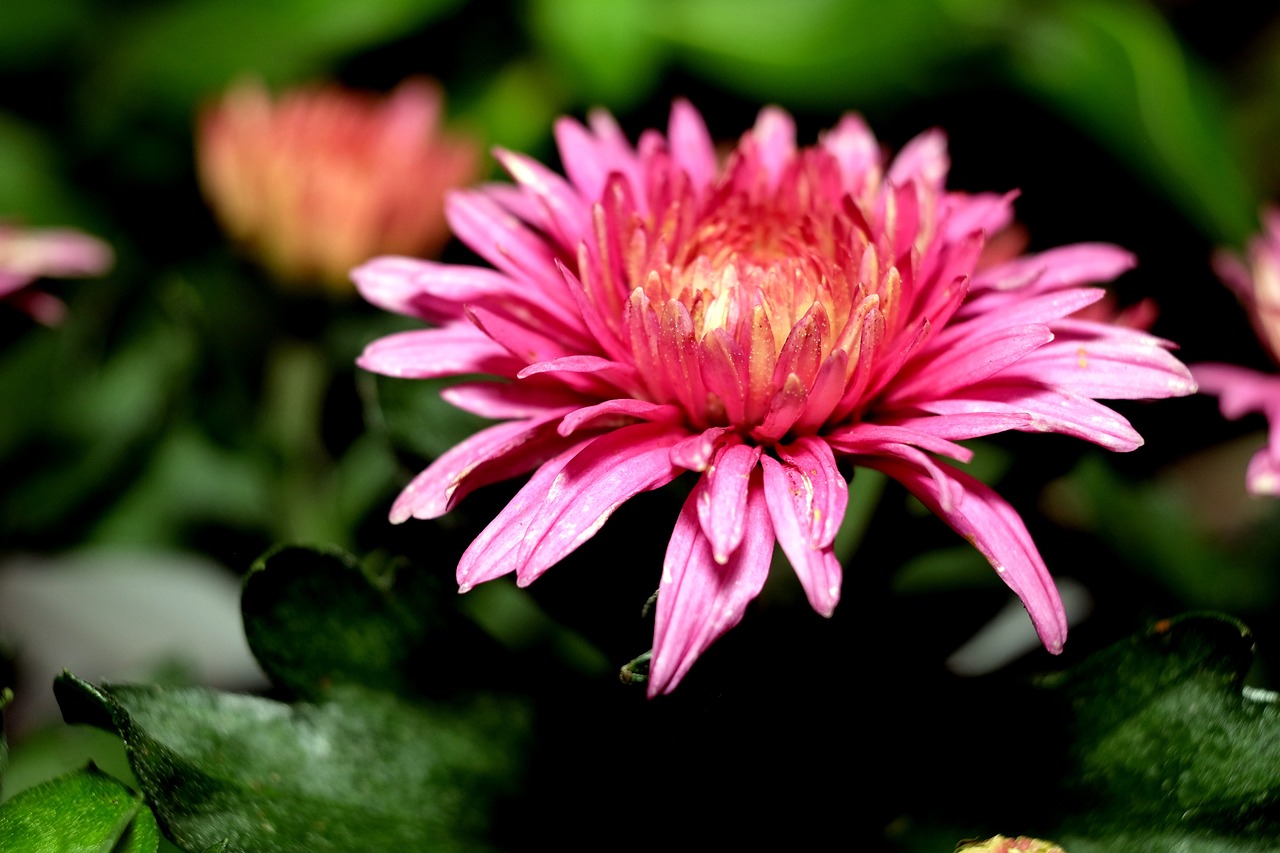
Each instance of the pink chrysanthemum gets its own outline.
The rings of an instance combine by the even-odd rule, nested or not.
[[[1235,419],[1259,411],[1267,418],[1270,430],[1268,445],[1254,454],[1246,473],[1246,486],[1250,493],[1258,495],[1280,495],[1280,377],[1228,364],[1205,363],[1191,368],[1202,392],[1219,397],[1220,410],[1225,417]],[[1274,359],[1280,362],[1280,210],[1270,208],[1263,213],[1264,231],[1249,243],[1247,262],[1232,253],[1221,251],[1214,258],[1215,269],[1226,284],[1232,288],[1248,310],[1258,336]]]
[[[96,238],[72,229],[26,229],[0,223],[0,298],[13,304],[41,323],[53,326],[63,319],[66,308],[60,299],[28,286],[42,277],[76,277],[100,275],[113,264],[113,253],[109,245]]]
[[[829,616],[838,602],[842,569],[831,549],[849,494],[838,460],[883,471],[901,483],[983,553],[1025,604],[1046,647],[1057,653],[1065,640],[1066,622],[1053,582],[1016,512],[979,481],[937,459],[969,460],[971,452],[955,441],[1009,430],[1065,432],[1122,451],[1142,444],[1127,421],[1092,398],[1149,398],[1191,393],[1195,385],[1166,343],[1141,331],[1069,317],[1104,294],[1083,284],[1110,279],[1133,264],[1130,254],[1106,244],[1071,246],[982,267],[985,237],[1010,225],[1012,194],[961,195],[943,188],[949,162],[941,132],[923,133],[888,164],[863,120],[850,114],[811,148],[797,149],[792,119],[778,108],[765,109],[722,166],[701,117],[688,103],[675,103],[667,136],[647,131],[633,149],[608,114],[593,113],[588,128],[566,118],[555,129],[567,180],[518,153],[496,155],[517,182],[452,194],[446,210],[455,234],[497,269],[444,265],[404,258],[375,259],[352,274],[367,300],[436,325],[371,343],[359,361],[368,370],[406,378],[488,373],[507,381],[462,383],[444,393],[453,405],[499,421],[444,454],[405,489],[391,510],[392,521],[438,517],[478,486],[532,471],[532,478],[466,551],[456,572],[462,590],[512,571],[524,586],[589,538],[623,502],[691,470],[699,476],[676,522],[661,572],[649,695],[672,690],[703,650],[737,622],[764,584],[775,542],[780,543],[815,610]]]

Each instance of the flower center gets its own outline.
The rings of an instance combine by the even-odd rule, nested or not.
[[[604,211],[621,228],[619,283],[629,295],[623,308],[624,340],[629,339],[649,399],[683,405],[695,425],[725,425],[763,441],[776,441],[787,431],[815,432],[836,404],[803,411],[821,370],[826,367],[823,389],[827,397],[850,382],[862,357],[862,329],[871,313],[881,323],[898,293],[899,277],[892,264],[881,264],[892,248],[872,242],[865,215],[843,190],[838,163],[820,148],[799,151],[779,175],[772,176],[749,151],[735,151],[718,182],[699,196],[679,171],[668,172],[666,180],[650,187],[650,216]],[[785,404],[799,411],[785,429],[765,423],[773,410]],[[666,365],[674,360],[685,366],[673,377]],[[601,256],[608,258],[610,247],[601,242]],[[838,364],[828,364],[837,352],[843,353]]]

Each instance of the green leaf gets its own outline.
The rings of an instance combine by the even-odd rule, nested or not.
[[[1230,134],[1227,106],[1203,67],[1183,48],[1165,20],[1151,5],[1135,0],[1078,0],[1029,6],[1037,15],[1023,21],[1009,39],[1017,79],[1084,127],[1169,196],[1190,219],[1219,241],[1237,243],[1254,230],[1258,198],[1240,169],[1240,145]]]
[[[354,685],[405,695],[449,692],[463,675],[460,661],[474,667],[476,654],[492,644],[474,625],[459,617],[448,603],[457,594],[424,569],[408,568],[397,571],[392,567],[377,575],[362,568],[351,556],[335,550],[320,551],[291,545],[273,549],[257,561],[245,581],[241,604],[249,647],[274,683],[308,699],[321,699],[337,686]]]
[[[0,688],[0,791],[3,787],[4,776],[9,764],[9,751],[4,722],[4,709],[13,701],[13,693],[8,687]]]
[[[68,723],[86,723],[117,732],[125,742],[132,768],[167,837],[186,849],[274,853],[381,850],[483,851],[491,802],[515,778],[528,721],[523,706],[489,696],[427,707],[408,704],[385,694],[354,687],[332,690],[326,703],[289,705],[260,698],[189,689],[90,684],[66,672],[56,680],[54,690]]]
[[[91,763],[86,768],[61,776],[21,793],[0,807],[0,848],[8,853],[102,853],[155,853],[159,845],[159,833],[155,818],[136,793],[118,780],[102,772]]]
[[[1168,851],[1172,849],[1250,851],[1274,850],[1280,829],[1280,703],[1276,694],[1241,687],[1253,655],[1252,636],[1242,624],[1219,616],[1191,614],[1156,623],[1150,631],[1102,651],[1076,667],[1046,681],[1074,710],[1071,753],[1075,770],[1069,787],[1084,808],[1056,836],[1068,850]]]
[[[215,93],[239,75],[256,74],[275,84],[298,82],[332,68],[339,58],[408,33],[450,9],[457,0],[371,0],[357,4],[324,0],[284,0],[263,4],[250,0],[188,0],[184,3],[135,6],[130,16],[117,18],[110,49],[96,74],[86,76],[92,91],[88,97],[103,124],[114,123],[113,111],[126,110],[166,111],[171,118],[187,121],[198,99]]]

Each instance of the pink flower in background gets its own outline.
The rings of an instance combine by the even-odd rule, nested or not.
[[[1250,493],[1258,495],[1280,495],[1280,376],[1262,373],[1234,365],[1207,363],[1195,365],[1192,370],[1202,392],[1218,396],[1220,408],[1225,417],[1235,419],[1250,413],[1259,412],[1265,415],[1270,427],[1269,444],[1254,455],[1246,471],[1246,485]],[[1274,359],[1280,361],[1280,210],[1270,209],[1263,213],[1264,231],[1249,243],[1247,262],[1233,254],[1221,250],[1215,257],[1215,268],[1220,276],[1236,293],[1249,312],[1258,336]]]
[[[622,502],[692,471],[698,476],[671,535],[660,579],[649,695],[672,690],[702,651],[738,621],[765,581],[775,542],[780,543],[815,610],[829,616],[840,597],[842,570],[832,548],[849,496],[840,462],[877,469],[895,478],[983,553],[1023,601],[1046,647],[1060,651],[1067,626],[1053,581],[1016,512],[986,486],[937,457],[965,462],[972,453],[956,441],[1011,430],[1067,433],[1121,451],[1143,443],[1126,420],[1093,398],[1155,398],[1192,393],[1195,383],[1165,342],[1142,331],[1069,316],[1104,295],[1087,283],[1106,281],[1132,266],[1132,256],[1113,246],[1083,243],[984,266],[979,260],[988,237],[1011,225],[1013,194],[961,194],[944,189],[949,162],[941,132],[925,132],[888,163],[864,121],[850,114],[810,148],[796,148],[793,120],[781,109],[767,108],[722,165],[697,110],[677,101],[667,136],[649,130],[633,148],[607,113],[592,114],[588,127],[566,118],[555,127],[566,179],[519,153],[497,152],[515,182],[451,194],[446,210],[455,233],[495,268],[466,267],[393,257],[371,261],[352,274],[366,299],[436,326],[385,337],[366,348],[359,364],[377,373],[422,378],[488,373],[503,381],[467,381],[444,392],[453,405],[499,421],[442,455],[404,490],[390,512],[393,521],[440,516],[478,486],[533,471],[532,478],[468,548],[456,572],[462,590],[512,571],[524,586],[592,536]]]
[[[299,284],[327,283],[338,291],[350,291],[349,268],[383,252],[434,256],[450,236],[443,214],[444,192],[475,180],[480,148],[468,138],[440,131],[441,92],[436,84],[420,78],[407,80],[388,96],[344,90],[335,86],[293,90],[274,103],[264,86],[250,82],[238,84],[200,115],[197,138],[198,173],[206,196],[226,231],[284,282]]]
[[[36,280],[46,277],[64,278],[100,275],[110,268],[113,262],[111,246],[96,238],[71,229],[26,229],[0,223],[0,298],[15,305],[41,323],[54,325],[62,320],[65,314],[65,305],[56,297],[29,287]]]

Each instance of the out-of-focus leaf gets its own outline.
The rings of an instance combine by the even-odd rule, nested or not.
[[[665,56],[664,44],[656,36],[661,26],[659,16],[667,5],[648,0],[615,0],[606,4],[590,0],[538,0],[530,6],[529,17],[533,34],[540,42],[543,55],[562,67],[564,83],[575,89],[580,100],[590,103],[606,103],[616,110],[637,103],[655,87]]]
[[[4,779],[4,787],[0,801],[9,799],[52,778],[78,770],[90,761],[102,771],[131,785],[136,786],[123,746],[118,737],[110,733],[90,728],[65,726],[59,716],[54,724],[21,731],[21,738],[12,749],[9,769]],[[51,697],[50,681],[41,684],[41,689]]]
[[[3,791],[3,781],[9,765],[9,748],[4,726],[4,710],[12,701],[13,693],[7,686],[0,689],[0,791]]]
[[[352,687],[334,690],[324,704],[289,704],[193,689],[92,685],[67,673],[54,686],[68,723],[83,722],[118,732],[127,746],[133,770],[167,837],[188,849],[278,853],[371,850],[483,851],[492,799],[514,781],[527,720],[520,706],[490,697],[427,708],[408,704],[385,694]]]
[[[47,57],[66,45],[77,33],[88,14],[85,0],[49,0],[39,3],[6,3],[0,6],[0,68],[19,67]]]
[[[134,791],[90,764],[85,769],[59,777],[22,793],[0,807],[0,849],[13,853],[96,853],[104,851],[115,853],[155,853],[159,844],[159,832],[154,816]]]
[[[60,167],[53,153],[57,149],[40,132],[5,114],[0,113],[0,221],[16,222],[27,225],[51,226],[81,223],[86,219],[82,206],[77,203],[78,195],[74,187],[60,175]],[[17,3],[4,6],[25,6],[38,4]]]
[[[0,562],[0,624],[21,655],[18,698],[12,712],[29,727],[58,716],[48,685],[66,667],[98,673],[102,677],[122,680],[153,679],[162,673],[173,673],[182,680],[223,687],[256,688],[266,684],[246,645],[239,617],[239,583],[221,564],[193,554],[139,549],[82,549],[55,557],[15,555]]]
[[[239,75],[254,74],[274,84],[298,81],[332,67],[336,60],[360,49],[402,36],[451,9],[458,0],[372,0],[355,4],[338,0],[287,0],[262,4],[251,0],[189,0],[183,3],[138,5],[113,23],[113,48],[89,83],[92,89],[88,98],[100,120],[109,121],[112,111],[158,110],[185,122],[198,99],[221,89]]]
[[[1239,243],[1253,230],[1258,199],[1240,165],[1241,161],[1224,103],[1205,70],[1187,53],[1158,11],[1140,0],[1071,0],[1062,3],[1031,5],[1036,15],[1022,20],[1009,39],[1016,75],[1036,96],[1049,101],[1165,192],[1193,221],[1220,242]]]
[[[1070,733],[1075,773],[1068,784],[1087,809],[1068,821],[1057,837],[1070,851],[1120,850],[1151,853],[1180,849],[1260,853],[1274,849],[1280,830],[1280,696],[1240,687],[1253,655],[1252,636],[1242,624],[1221,617],[1190,615],[1156,623],[1150,631],[1100,652],[1078,666],[1047,681],[1075,711]]]
[[[897,850],[921,853],[939,849],[940,838],[954,840],[1009,828],[1054,840],[1071,853],[1202,853],[1268,853],[1280,835],[1280,695],[1241,686],[1253,656],[1252,636],[1239,621],[1212,614],[1185,614],[1156,624],[1032,685],[974,679],[947,712],[936,766],[953,766],[953,797],[919,800],[911,808],[922,817],[905,816],[888,833]],[[992,753],[993,734],[1007,738],[1003,749]],[[923,815],[951,814],[941,821]],[[1022,799],[1010,812],[1008,802]],[[967,749],[964,739],[977,736]]]
[[[440,397],[441,390],[457,383],[458,379],[434,380],[409,380],[378,376],[376,381],[377,395],[384,427],[395,447],[408,450],[424,458],[435,458],[492,422],[452,406]]]
[[[494,76],[463,118],[485,129],[486,136],[493,144],[517,151],[529,152],[545,144],[555,117],[564,109],[567,90],[553,79],[548,70],[534,62],[513,62]]]
[[[462,661],[474,661],[489,640],[445,603],[456,594],[432,574],[419,568],[387,569],[378,576],[364,569],[350,556],[334,550],[325,551],[289,546],[274,549],[259,559],[245,580],[241,602],[246,636],[255,656],[274,682],[305,699],[321,699],[342,686],[355,685],[407,695],[455,691]]]
[[[986,28],[964,26],[943,0],[911,0],[889,4],[866,0],[799,0],[782,9],[770,0],[650,0],[648,24],[676,49],[679,59],[707,75],[756,98],[837,109],[860,108],[869,103],[915,93],[931,85],[948,85],[949,79],[944,71],[956,58],[968,55],[988,42],[990,36]]]
[[[1251,539],[1231,548],[1206,532],[1188,503],[1162,480],[1133,485],[1117,475],[1097,454],[1085,457],[1067,477],[1049,486],[1045,501],[1047,512],[1061,521],[1083,527],[1101,539],[1125,561],[1179,596],[1188,606],[1237,612],[1262,608],[1275,601],[1280,591],[1274,565],[1280,542]],[[1223,583],[1223,572],[1230,572],[1231,582]]]

